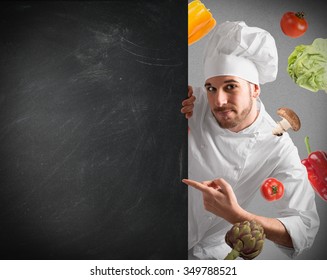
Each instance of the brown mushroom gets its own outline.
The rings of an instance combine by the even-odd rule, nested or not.
[[[289,108],[284,107],[277,109],[277,114],[283,119],[279,122],[277,122],[277,126],[273,129],[272,133],[277,136],[282,136],[284,132],[290,128],[294,131],[298,131],[301,127],[301,123],[299,118],[295,112]]]

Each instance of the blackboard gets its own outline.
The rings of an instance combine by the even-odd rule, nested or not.
[[[1,259],[187,259],[187,189],[180,181],[187,176],[187,122],[180,112],[180,105],[186,94],[187,82],[187,1],[166,0],[158,1],[132,1],[33,1],[1,2],[0,32],[1,36],[0,53],[1,80],[0,89],[0,221]]]

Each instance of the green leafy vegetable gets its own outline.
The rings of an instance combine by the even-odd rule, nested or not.
[[[317,92],[319,90],[324,90],[327,94],[327,39],[318,38],[313,41],[312,45],[300,45],[296,46],[294,50],[290,55],[288,59],[288,66],[287,71],[290,76],[295,83],[300,86],[313,92]]]

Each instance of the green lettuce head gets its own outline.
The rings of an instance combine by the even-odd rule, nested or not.
[[[290,76],[295,83],[300,86],[313,92],[317,92],[319,90],[324,90],[327,94],[327,39],[318,38],[313,41],[312,45],[302,45],[296,46],[294,50],[290,55],[288,59],[288,66],[287,71]]]

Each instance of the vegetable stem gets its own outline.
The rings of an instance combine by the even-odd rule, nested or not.
[[[307,136],[305,136],[305,141],[304,139],[307,150],[309,156],[311,152],[311,150],[309,142],[309,137]]]
[[[305,15],[304,12],[298,12],[295,14],[298,18],[303,19],[304,19]]]
[[[230,253],[228,253],[226,257],[225,256],[224,260],[235,260],[238,256],[239,258],[240,252],[234,249],[232,249]]]

